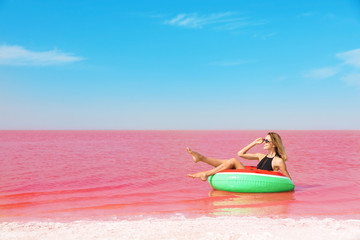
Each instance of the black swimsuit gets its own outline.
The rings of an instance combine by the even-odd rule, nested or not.
[[[275,156],[272,158],[267,157],[269,156],[265,156],[259,163],[257,166],[257,169],[266,170],[273,171],[272,165],[272,161]]]

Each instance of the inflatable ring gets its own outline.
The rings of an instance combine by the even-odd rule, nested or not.
[[[214,175],[209,177],[208,181],[213,188],[217,190],[232,192],[262,193],[269,192],[280,192],[289,191],[293,190],[295,186],[291,179],[279,172],[270,171],[264,170],[260,170],[255,167],[248,167],[247,165],[246,169],[232,169],[221,171]]]

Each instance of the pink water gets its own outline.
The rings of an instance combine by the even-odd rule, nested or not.
[[[266,135],[266,131],[0,131],[0,221],[21,221],[49,219],[55,221],[114,219],[141,219],[149,216],[168,217],[180,214],[187,217],[215,216],[224,215],[238,216],[287,217],[330,217],[340,219],[360,219],[360,131],[279,131],[287,150],[289,158],[287,165],[296,187],[294,192],[258,194],[231,193],[212,190],[208,183],[195,179],[188,178],[186,174],[209,169],[203,162],[195,164],[185,150],[187,145],[205,155],[222,158],[231,158],[236,156],[237,151],[255,139]],[[264,152],[260,145],[250,151],[257,152]],[[245,161],[245,165],[255,165],[254,161]]]

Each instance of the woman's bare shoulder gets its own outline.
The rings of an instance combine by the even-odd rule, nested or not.
[[[273,160],[276,165],[285,164],[285,161],[281,158],[277,156],[275,156]]]

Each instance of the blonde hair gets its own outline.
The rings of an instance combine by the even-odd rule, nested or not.
[[[273,132],[269,132],[268,134],[271,138],[272,142],[275,147],[275,151],[277,155],[285,161],[287,161],[288,160],[284,145],[283,144],[281,138],[278,133]]]

